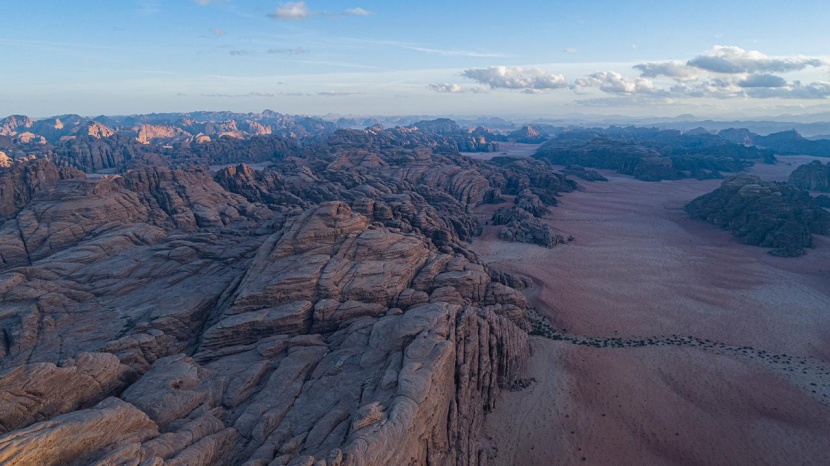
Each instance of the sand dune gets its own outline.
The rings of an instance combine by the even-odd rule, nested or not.
[[[493,464],[571,464],[585,461],[589,464],[825,464],[830,450],[830,238],[817,237],[817,247],[801,258],[778,258],[767,255],[766,249],[738,244],[731,235],[706,224],[689,220],[681,208],[686,202],[719,186],[719,180],[646,183],[605,171],[610,183],[583,184],[584,190],[563,196],[547,220],[551,226],[576,238],[575,242],[551,250],[496,240],[494,226],[473,247],[495,268],[520,272],[533,277],[537,285],[526,294],[556,328],[569,334],[598,338],[634,338],[682,335],[718,343],[708,347],[673,345],[626,348],[596,348],[538,338],[531,376],[538,381],[523,391],[507,393],[488,423],[494,446]],[[783,179],[806,158],[790,165],[760,166],[752,171],[767,179]]]

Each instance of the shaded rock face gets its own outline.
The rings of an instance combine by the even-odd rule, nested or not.
[[[550,212],[546,205],[539,196],[535,194],[529,189],[525,189],[518,194],[514,199],[514,203],[517,207],[530,213],[535,217],[541,217]]]
[[[575,176],[585,181],[608,181],[608,179],[595,170],[587,169],[581,166],[575,165],[569,165],[563,169],[562,173],[569,175]]]
[[[211,174],[207,170],[149,166],[102,179],[76,177],[46,160],[35,160],[50,174],[40,189],[30,189],[0,224],[0,462],[5,464],[317,465],[452,464],[476,465],[487,461],[480,437],[485,413],[495,407],[500,389],[510,386],[520,375],[529,351],[525,296],[510,286],[529,286],[529,278],[487,271],[465,241],[481,231],[470,210],[498,192],[518,194],[526,189],[535,204],[571,186],[541,163],[490,165],[423,148],[360,149],[326,146],[300,159],[279,159],[274,167],[256,172],[243,164]],[[8,186],[41,186],[16,173]]]
[[[564,132],[542,145],[533,157],[559,165],[580,165],[585,167],[611,169],[644,181],[691,178],[703,179],[722,178],[721,172],[740,172],[757,161],[774,164],[775,158],[772,151],[746,146],[721,136],[704,133],[683,133],[679,131],[631,127],[605,129],[587,129]]]
[[[558,244],[566,243],[567,241],[563,236],[555,233],[545,224],[524,209],[517,207],[511,208],[502,208],[496,211],[492,218],[493,225],[503,225],[499,233],[499,238],[509,241],[537,244],[544,247],[551,248]]]
[[[755,176],[743,175],[736,175],[724,181],[721,187],[690,202],[685,208],[692,218],[706,221],[731,231],[742,243],[772,248],[771,254],[782,256],[798,256],[805,254],[805,249],[812,246],[812,234],[830,234],[830,213],[820,207],[808,193],[785,183],[766,182]]]
[[[71,168],[59,168],[49,161],[44,159],[27,159],[16,162],[8,162],[5,167],[0,167],[0,224],[5,221],[17,215],[32,199],[35,195],[56,185],[60,180],[69,179],[81,179],[85,177],[83,173]]]
[[[788,179],[788,183],[800,189],[810,191],[830,192],[830,163],[823,164],[819,161],[814,161],[810,163],[802,165],[797,168],[790,175]]]

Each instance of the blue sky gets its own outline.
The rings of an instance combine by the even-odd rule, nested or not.
[[[6,68],[0,76],[0,115],[18,113],[39,116],[67,113],[90,115],[200,110],[275,111],[303,114],[389,114],[556,116],[581,113],[669,116],[685,113],[727,117],[830,111],[830,2],[806,0],[789,6],[781,2],[702,0],[691,2],[645,1],[426,1],[408,2],[363,0],[286,2],[259,0],[79,0],[71,2],[36,0],[28,2],[0,1],[0,43]]]

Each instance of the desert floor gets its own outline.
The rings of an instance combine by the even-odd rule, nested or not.
[[[738,244],[730,234],[705,223],[689,220],[681,207],[694,198],[718,187],[720,180],[689,180],[649,183],[603,170],[610,183],[580,183],[580,191],[563,195],[545,221],[574,242],[551,249],[500,241],[491,225],[472,247],[493,268],[532,276],[536,285],[525,291],[532,305],[572,342],[533,337],[534,352],[527,377],[536,379],[527,389],[505,392],[487,424],[494,465],[626,464],[828,464],[830,460],[830,237],[815,237],[816,247],[800,258],[774,258],[763,248]],[[758,165],[750,171],[766,179],[783,180],[810,157],[782,157],[779,165]],[[648,341],[641,347],[590,347],[579,343],[610,341]],[[483,206],[479,213],[484,220],[497,206]]]
[[[532,155],[537,151],[541,144],[529,144],[510,142],[499,142],[499,150],[494,152],[463,152],[462,154],[475,159],[484,160],[488,160],[494,157],[501,156],[528,157]]]

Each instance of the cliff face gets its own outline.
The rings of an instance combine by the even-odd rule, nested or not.
[[[824,165],[819,161],[810,162],[812,163],[801,165],[789,175],[788,183],[802,190],[826,192],[830,192],[830,162]]]
[[[736,175],[725,180],[721,187],[710,193],[695,199],[685,207],[691,217],[709,222],[731,231],[742,243],[772,248],[770,254],[784,256],[798,256],[805,254],[805,248],[812,247],[812,234],[830,234],[830,214],[818,205],[809,194],[785,183],[766,182],[755,176],[743,175]]]
[[[480,437],[485,412],[494,408],[500,390],[516,381],[529,355],[524,295],[503,283],[522,283],[501,272],[492,276],[463,243],[480,229],[469,213],[472,207],[500,193],[534,189],[551,197],[570,185],[535,164],[500,167],[418,149],[375,151],[369,148],[361,151],[326,150],[303,159],[285,158],[264,172],[242,165],[211,174],[204,170],[150,166],[105,179],[86,179],[74,169],[60,169],[47,160],[30,160],[26,168],[0,169],[7,191],[22,194],[4,210],[0,241],[0,462],[11,464],[320,465],[444,464],[475,465],[487,463]]]

